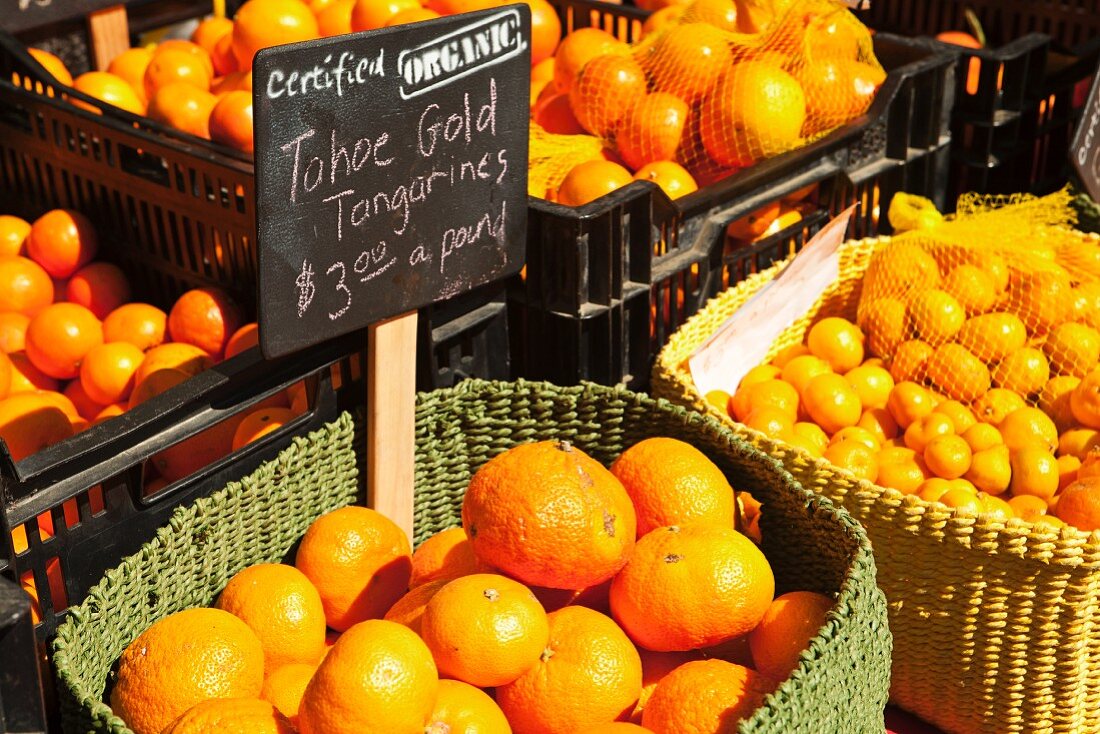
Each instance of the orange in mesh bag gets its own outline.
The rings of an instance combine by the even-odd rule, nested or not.
[[[577,125],[601,140],[631,172],[659,161],[676,165],[698,185],[707,185],[751,164],[803,145],[865,112],[886,75],[874,56],[869,32],[842,4],[833,0],[760,1],[696,0],[690,4],[664,9],[661,23],[653,23],[640,41],[628,46],[597,29],[584,29],[566,37],[556,53],[554,92],[560,97],[553,105],[549,98],[534,113],[554,129],[568,130],[551,123],[545,113],[566,98]],[[564,177],[547,181],[551,196]]]

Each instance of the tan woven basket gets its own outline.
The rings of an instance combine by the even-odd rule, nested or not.
[[[783,264],[753,276],[714,299],[678,331],[659,355],[653,371],[653,394],[722,418],[753,444],[777,458],[804,485],[843,505],[869,532],[878,568],[878,581],[887,596],[894,643],[891,697],[896,704],[955,734],[1100,732],[1100,533],[1087,534],[1069,527],[1057,531],[1015,519],[1003,523],[858,480],[852,474],[737,423],[703,399],[686,368],[686,359],[742,304],[777,275]],[[773,343],[769,357],[788,345],[801,343],[808,327],[821,316],[838,315],[854,320],[863,276],[875,247],[890,240],[881,238],[845,243],[841,249],[840,276],[809,312]]]

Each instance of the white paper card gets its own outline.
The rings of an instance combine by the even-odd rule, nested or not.
[[[810,309],[820,296],[839,276],[839,246],[844,240],[849,221],[856,207],[852,205],[822,228],[775,278],[738,309],[689,359],[689,368],[697,389],[703,395],[717,389],[732,393],[746,373],[764,360],[771,345],[781,334]]]

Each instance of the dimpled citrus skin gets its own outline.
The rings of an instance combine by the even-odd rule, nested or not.
[[[637,515],[637,536],[641,537],[655,528],[671,525],[706,523],[733,527],[734,493],[728,481],[719,468],[700,451],[687,443],[671,438],[651,438],[634,445],[621,455],[611,466],[611,471],[623,484],[635,507]]]
[[[270,702],[249,698],[224,698],[207,700],[195,705],[173,722],[162,734],[207,734],[214,732],[221,734],[294,734],[294,729],[288,720]]]
[[[673,526],[656,530],[639,540],[630,562],[613,580],[610,595],[612,613],[615,619],[638,645],[657,651],[687,650],[714,645],[750,632],[763,617],[774,595],[774,576],[763,553],[745,536],[733,529],[714,526]]]
[[[737,731],[737,722],[751,715],[762,703],[775,686],[774,682],[750,669],[721,660],[712,659],[687,663],[671,673],[658,685],[643,713],[642,726],[658,734],[714,734]]]
[[[464,530],[460,527],[454,527],[436,533],[422,542],[416,549],[412,556],[412,573],[409,585],[412,589],[427,582],[439,579],[452,579],[475,573],[493,573],[493,568],[478,560]]]
[[[421,623],[421,636],[431,650],[440,674],[480,687],[502,686],[516,679],[533,665],[545,648],[549,634],[547,616],[541,605],[528,588],[517,582],[497,574],[476,574],[453,580],[437,592],[428,603]]]
[[[496,699],[517,734],[572,734],[597,724],[628,719],[635,706],[642,687],[642,670],[639,654],[624,632],[609,617],[584,607],[566,607],[548,615],[549,639],[545,650],[534,666],[512,683],[496,688]]]
[[[427,647],[415,633],[400,624],[383,620],[367,620],[344,632],[324,659],[307,687],[299,709],[299,727],[301,734],[422,734],[435,704],[439,686],[437,670]]]
[[[440,579],[428,582],[412,589],[398,600],[384,615],[384,619],[402,624],[408,627],[419,635],[421,631],[422,620],[428,603],[441,588],[449,583],[451,579]]]
[[[316,664],[291,663],[276,669],[266,676],[260,697],[271,704],[290,721],[292,726],[297,727],[299,706],[305,690],[317,667]]]
[[[462,521],[478,558],[525,584],[564,589],[581,589],[606,581],[624,566],[635,542],[636,522],[635,510],[622,484],[602,465],[566,442],[546,441],[517,446],[487,462],[472,478],[463,502]]]
[[[263,651],[259,640],[243,621],[222,610],[203,608],[196,608],[178,612],[155,623],[133,641],[122,654],[118,668],[118,681],[111,693],[111,707],[136,734],[157,734],[195,704],[209,698],[247,698],[259,696],[263,681]]]
[[[425,734],[511,734],[512,730],[502,711],[492,698],[482,690],[461,681],[442,679],[439,683],[439,694]]]
[[[242,570],[231,579],[217,600],[216,606],[242,619],[259,637],[265,653],[265,669],[269,673],[282,666],[291,663],[313,663],[321,658],[326,630],[324,611],[320,596],[307,577],[295,567],[282,564],[258,564]]]
[[[368,508],[349,506],[331,512],[315,520],[303,538],[295,559],[295,566],[305,574],[320,593],[328,626],[340,632],[363,620],[379,618],[407,591],[411,570],[411,549],[407,536],[397,525],[380,513]]]

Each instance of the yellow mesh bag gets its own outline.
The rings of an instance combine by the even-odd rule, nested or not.
[[[963,197],[955,217],[905,232],[874,253],[864,279],[857,319],[873,355],[885,359],[895,380],[925,383],[948,398],[970,404],[978,412],[995,410],[990,400],[1005,398],[1004,390],[1015,393],[1027,403],[1045,408],[1062,431],[1075,422],[1068,410],[1056,408],[1060,396],[1096,369],[1100,348],[1100,248],[1069,229],[1075,217],[1067,190],[1045,197]],[[1086,420],[1100,424],[1100,413]]]
[[[561,121],[561,99],[536,110],[535,119],[554,131],[586,132],[603,140],[627,168],[641,176],[655,164],[674,164],[699,187],[717,181],[744,167],[801,146],[864,113],[886,76],[874,55],[869,31],[837,0],[757,0],[739,14],[733,4],[719,0],[698,0],[663,12],[663,23],[652,17],[641,40],[630,46],[597,29],[583,29],[567,36],[556,54],[554,91],[567,97],[576,127]],[[548,188],[553,192],[562,181],[550,179]]]

